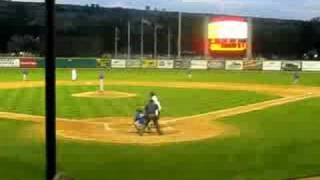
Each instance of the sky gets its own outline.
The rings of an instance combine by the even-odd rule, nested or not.
[[[154,8],[161,9],[165,9],[169,11],[195,12],[199,13],[203,13],[224,14],[245,16],[264,17],[270,18],[293,19],[297,19],[308,20],[314,17],[320,16],[320,0],[75,0],[56,0],[57,3],[62,4],[77,4],[81,5],[92,4],[98,4],[104,7],[118,7],[142,9],[149,5],[153,10]],[[17,0],[19,1],[38,2],[42,2],[45,0]]]

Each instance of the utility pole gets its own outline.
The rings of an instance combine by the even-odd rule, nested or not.
[[[128,26],[127,24],[128,30],[128,34],[127,41],[128,39],[127,46],[127,59],[131,59],[131,24],[129,20],[128,21]]]
[[[182,19],[182,14],[183,13],[179,12],[178,23],[178,40],[177,44],[178,54],[178,59],[181,59],[181,33]]]
[[[114,57],[117,58],[118,54],[118,47],[119,35],[119,31],[118,27],[115,27],[115,40],[114,44],[115,48],[114,46],[114,53],[115,51]]]

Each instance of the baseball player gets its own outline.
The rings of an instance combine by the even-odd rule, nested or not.
[[[145,120],[145,116],[142,110],[141,109],[137,109],[136,112],[134,119],[134,124],[138,131],[139,129],[140,131],[141,127],[142,129],[146,121]]]
[[[192,73],[191,69],[188,69],[187,72],[188,78],[191,79],[192,77]]]
[[[27,81],[28,80],[28,76],[29,72],[28,69],[23,69],[22,71],[23,77],[23,81]]]
[[[293,84],[297,84],[299,82],[300,76],[298,72],[299,71],[295,71],[293,74]]]
[[[101,92],[104,91],[104,86],[105,72],[104,71],[100,71],[99,75],[99,79],[100,89]]]
[[[78,78],[77,70],[74,68],[73,68],[71,73],[72,77],[72,81],[76,81]]]
[[[155,93],[156,92],[150,92],[150,97],[152,101],[153,99],[153,101],[158,107],[158,111],[157,109],[156,115],[159,120],[160,116],[160,112],[162,108],[159,100]]]
[[[161,135],[163,134],[160,128],[159,122],[158,121],[159,119],[156,114],[158,112],[159,108],[157,104],[152,100],[150,100],[148,104],[145,107],[145,116],[146,120],[145,124],[141,130],[140,129],[139,133],[141,136],[143,135],[145,130],[148,126],[151,120],[152,122],[153,120],[153,124],[154,124],[159,135]]]

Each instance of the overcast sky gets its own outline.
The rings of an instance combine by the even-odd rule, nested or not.
[[[105,7],[123,7],[143,9],[148,5],[154,8],[162,9],[163,8],[173,11],[200,12],[237,15],[250,16],[267,17],[274,18],[297,19],[302,19],[307,20],[313,17],[320,16],[320,0],[75,0],[56,0],[57,3],[68,4],[79,4],[83,5],[88,4],[98,4]],[[45,0],[18,0],[21,1],[25,1],[42,2]]]

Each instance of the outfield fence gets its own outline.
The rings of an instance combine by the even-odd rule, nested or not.
[[[320,71],[320,61],[300,61],[278,60],[211,60],[185,59],[181,60],[163,59],[156,60],[152,59],[146,59],[142,60],[138,59],[129,59],[131,60],[123,59],[95,58],[56,58],[56,68],[111,68],[118,69],[133,68],[156,69],[177,69],[214,70],[230,70],[234,71],[245,70],[249,71],[253,70],[257,71],[261,70],[266,71]],[[45,64],[45,59],[41,57],[0,57],[0,68],[44,68]]]

